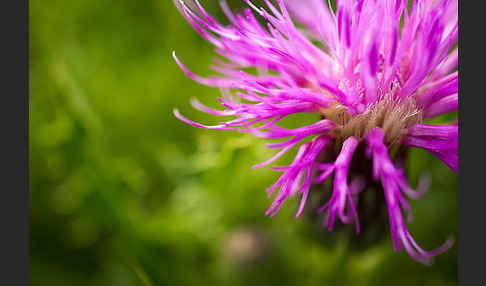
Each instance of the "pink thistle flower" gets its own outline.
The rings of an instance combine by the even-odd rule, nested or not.
[[[324,223],[331,231],[336,219],[345,224],[355,223],[357,234],[360,230],[356,208],[359,193],[366,186],[366,180],[356,178],[348,183],[349,170],[353,156],[359,145],[365,146],[372,170],[372,179],[381,183],[388,211],[392,239],[396,252],[404,248],[412,258],[425,264],[432,263],[432,257],[441,253],[451,246],[452,240],[446,241],[441,247],[429,252],[421,250],[407,230],[402,211],[406,211],[411,221],[411,209],[405,196],[416,200],[425,193],[424,180],[416,191],[411,189],[406,181],[403,170],[393,163],[389,150],[393,147],[417,147],[429,151],[457,173],[458,147],[458,123],[439,125],[424,124],[423,121],[458,109],[458,54],[455,45],[458,37],[457,0],[414,0],[410,9],[404,0],[339,0],[334,11],[321,0],[279,0],[276,6],[265,0],[267,8],[259,8],[247,0],[248,7],[243,14],[234,14],[223,0],[221,6],[229,21],[229,25],[222,25],[207,13],[198,0],[190,1],[175,0],[176,5],[195,30],[216,47],[215,51],[226,60],[217,59],[212,69],[219,74],[206,78],[193,74],[172,54],[177,63],[190,78],[202,84],[223,89],[223,97],[219,98],[224,110],[215,110],[193,99],[192,104],[196,109],[216,116],[233,116],[234,119],[212,126],[202,125],[183,117],[178,110],[174,110],[175,117],[199,128],[247,132],[264,139],[288,139],[282,142],[267,144],[269,148],[282,149],[272,157],[254,168],[269,165],[309,136],[314,138],[301,144],[293,161],[289,166],[272,168],[283,173],[273,186],[267,190],[271,196],[276,191],[275,200],[266,214],[273,217],[287,198],[300,193],[302,198],[297,217],[301,214],[309,194],[311,185],[320,183],[334,174],[332,195],[330,199],[318,212],[326,212]],[[316,113],[322,120],[294,129],[285,129],[277,125],[283,118],[296,113]],[[323,162],[319,155],[332,146],[341,150],[334,160]],[[263,27],[253,14],[263,17],[267,25]],[[245,73],[244,68],[257,68],[257,74]],[[301,23],[304,28],[297,28],[292,19]]]

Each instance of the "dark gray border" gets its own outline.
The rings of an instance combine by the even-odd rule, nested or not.
[[[28,24],[28,0],[17,0],[15,1],[3,1],[0,7],[0,29],[2,38],[1,45],[2,50],[0,64],[3,71],[1,79],[1,96],[2,100],[0,118],[2,135],[0,140],[2,144],[0,160],[3,166],[0,178],[2,195],[0,209],[0,215],[2,247],[0,250],[2,263],[0,285],[28,285],[29,279],[28,264],[29,260],[28,251],[29,240],[28,171],[28,112],[29,108],[28,101]]]
[[[485,131],[486,97],[486,74],[484,62],[486,48],[483,43],[485,34],[484,22],[486,18],[484,11],[470,1],[459,1],[459,91],[460,95],[459,106],[459,249],[458,265],[459,285],[485,285],[486,238],[485,231],[486,189],[484,184],[486,176],[485,155],[486,142],[484,138]]]

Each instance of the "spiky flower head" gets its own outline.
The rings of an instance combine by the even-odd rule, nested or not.
[[[301,194],[301,203],[296,217],[302,212],[312,185],[333,177],[333,188],[330,200],[318,210],[325,213],[324,224],[332,231],[336,219],[345,224],[354,223],[359,234],[359,223],[356,209],[359,193],[368,182],[360,176],[349,181],[348,176],[353,156],[360,145],[368,158],[371,179],[381,183],[388,211],[392,240],[396,252],[404,248],[412,258],[426,264],[436,255],[451,247],[451,240],[446,241],[441,247],[429,252],[421,250],[408,231],[402,212],[406,211],[411,221],[410,207],[405,196],[416,199],[424,193],[423,185],[412,191],[405,178],[404,172],[389,154],[393,147],[417,147],[429,151],[457,173],[458,121],[442,125],[423,124],[426,120],[458,109],[458,56],[456,44],[458,35],[457,0],[413,0],[410,6],[403,0],[338,0],[335,9],[321,0],[278,0],[277,5],[265,0],[267,8],[260,8],[247,0],[248,7],[243,14],[234,14],[224,1],[221,6],[231,24],[223,25],[209,15],[198,1],[175,0],[176,5],[195,30],[215,46],[215,50],[223,59],[216,60],[212,68],[218,75],[203,78],[192,73],[173,55],[177,63],[188,76],[202,84],[222,89],[224,95],[219,99],[224,109],[216,110],[193,100],[192,105],[201,111],[218,116],[233,116],[234,118],[215,126],[207,126],[189,120],[175,110],[174,115],[184,122],[201,128],[247,132],[264,139],[287,139],[281,142],[268,144],[267,148],[282,149],[268,160],[254,167],[261,167],[271,164],[294,146],[299,145],[295,158],[289,166],[272,168],[283,173],[267,191],[276,198],[266,214],[273,217],[288,197]],[[312,124],[289,130],[278,125],[279,121],[290,115],[299,113],[317,113],[320,119]],[[321,156],[329,148],[339,149],[335,157]],[[266,27],[257,20],[255,13],[266,22]],[[256,68],[256,73],[246,72],[247,68]],[[298,28],[292,20],[301,23]]]

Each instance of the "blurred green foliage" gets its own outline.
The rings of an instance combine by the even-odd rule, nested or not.
[[[214,118],[192,110],[189,105],[190,96],[196,96],[208,105],[215,105],[220,91],[195,84],[181,72],[171,57],[172,49],[195,73],[206,74],[213,55],[212,47],[196,34],[168,0],[135,1],[86,0],[82,1],[36,0],[30,4],[30,285],[144,285],[457,285],[457,245],[437,258],[434,266],[426,267],[414,261],[405,253],[394,253],[389,234],[385,234],[380,243],[357,250],[352,248],[346,236],[341,236],[337,243],[327,244],[324,238],[330,234],[318,222],[303,218],[295,220],[298,198],[288,201],[272,220],[263,214],[271,202],[264,191],[279,175],[267,169],[252,170],[250,166],[271,156],[261,140],[237,133],[199,130],[174,119],[172,109],[176,107],[189,117],[204,122],[216,122]],[[409,163],[409,176],[413,185],[426,170],[433,178],[431,190],[422,200],[411,202],[415,219],[408,227],[418,242],[427,250],[437,246],[450,234],[457,236],[457,176],[442,163],[424,151],[414,150]],[[223,20],[216,1],[204,1],[207,9]],[[230,1],[231,7],[240,8],[244,1]],[[291,159],[290,155],[281,159],[282,163]]]

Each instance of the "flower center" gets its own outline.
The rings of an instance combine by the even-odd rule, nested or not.
[[[325,118],[331,120],[338,125],[333,131],[334,135],[339,139],[343,140],[351,136],[361,139],[374,127],[379,127],[384,131],[387,144],[392,145],[399,143],[405,134],[407,129],[414,125],[422,122],[423,118],[421,109],[417,107],[416,103],[414,98],[408,98],[404,100],[397,100],[390,97],[385,97],[369,106],[361,113],[356,115],[351,115],[346,107],[337,103],[330,107],[320,110],[321,115]]]

